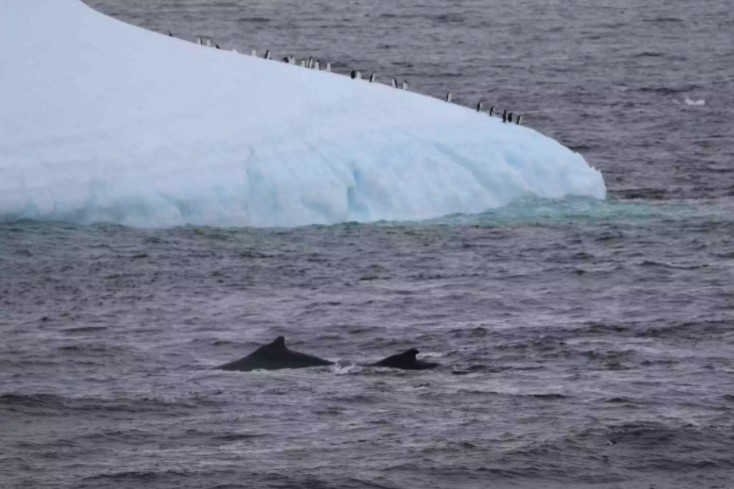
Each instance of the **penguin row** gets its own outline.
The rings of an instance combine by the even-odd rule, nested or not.
[[[505,109],[502,115],[502,123],[514,123],[521,126],[522,120],[522,114],[513,119],[513,113],[509,112]],[[301,60],[300,65],[302,67],[318,70],[322,68],[319,60],[310,57],[306,60]],[[399,88],[404,90],[408,90],[408,82],[404,79],[401,83],[394,76],[391,81],[392,88]],[[361,72],[353,69],[350,73],[350,78],[354,80],[363,80]],[[286,63],[296,65],[298,64],[294,56],[285,56],[281,60]],[[481,99],[476,106],[476,112],[483,112],[483,102]],[[444,101],[451,103],[453,99],[453,92],[448,92]],[[376,83],[376,73],[372,72],[368,79],[370,83]],[[331,64],[327,63],[322,71],[331,72]],[[495,109],[493,105],[489,110],[488,115],[495,116]],[[262,58],[271,60],[270,52],[269,49]],[[257,57],[257,50],[252,50],[252,56]]]
[[[220,44],[213,43],[211,39],[212,38],[206,38],[198,37],[197,40],[197,44],[199,45],[203,45],[209,47],[213,47],[217,49],[221,49],[219,45]],[[173,37],[172,33],[170,31],[168,36]]]
[[[322,64],[320,60],[309,57],[308,59],[304,59],[299,62],[297,60],[294,56],[286,56],[282,58],[282,61],[286,63],[320,71],[322,70],[327,72],[331,72],[331,63]],[[271,59],[269,50],[264,54],[264,59]],[[255,57],[257,57],[257,53],[254,49],[251,54]]]
[[[509,112],[505,108],[502,115],[502,123],[513,123],[513,113]],[[483,102],[481,99],[476,106],[476,112],[483,112]],[[445,102],[452,103],[452,93],[448,92],[445,98]],[[514,120],[517,125],[521,125],[522,119],[522,115],[518,115]],[[488,112],[489,116],[495,116],[495,107],[491,106]]]
[[[298,61],[294,56],[291,55],[282,57],[281,62],[319,71],[332,72],[331,63],[322,64],[320,60],[312,57]],[[219,44],[213,44],[210,38],[205,38],[197,37],[197,44],[220,49]],[[400,83],[394,76],[392,79],[392,88],[400,88],[404,90],[408,90],[408,83],[405,79]],[[351,79],[362,79],[362,75],[360,71],[352,69],[350,75]],[[262,59],[272,60],[272,56],[270,50],[266,50]],[[370,83],[376,82],[376,74],[373,72],[368,79]],[[257,49],[253,49],[250,56],[258,57]],[[173,36],[169,30],[169,36]]]
[[[322,64],[319,60],[312,57],[298,61],[293,55],[282,57],[282,62],[303,67],[319,71],[332,72],[331,63]],[[522,115],[514,116],[513,112],[509,112],[505,108],[501,117],[503,123],[507,123],[521,125],[522,121]],[[211,38],[207,38],[197,37],[197,44],[220,49],[219,44],[213,43]],[[394,76],[391,81],[391,87],[408,90],[408,83],[405,79],[401,83]],[[362,73],[358,70],[351,70],[350,75],[351,79],[356,80],[362,80]],[[452,92],[448,92],[443,100],[452,104],[453,96]],[[481,99],[477,104],[475,108],[477,112],[483,112],[483,102]],[[272,58],[270,50],[266,50],[262,59],[271,60]],[[376,82],[376,75],[373,71],[367,80],[371,83]],[[491,106],[488,112],[489,116],[495,116],[495,107]],[[258,57],[257,50],[253,49],[250,56]],[[169,31],[167,36],[174,37],[173,33]],[[238,52],[234,48],[233,52]]]
[[[391,84],[393,88],[400,88],[404,90],[408,90],[408,82],[404,79],[402,82],[398,82],[397,78],[393,77]],[[350,74],[351,79],[361,80],[362,78],[361,72],[357,70],[352,70]],[[376,73],[372,72],[368,80],[371,84],[376,82]]]

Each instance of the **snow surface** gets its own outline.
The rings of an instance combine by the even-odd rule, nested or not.
[[[528,194],[551,198],[573,195],[604,199],[606,191],[601,173],[587,164],[583,157],[529,128],[501,123],[500,119],[439,100],[379,84],[198,45],[131,26],[98,13],[77,0],[1,0],[0,5],[0,222],[20,219],[59,220],[88,223],[104,221],[136,226],[159,227],[187,224],[238,226],[286,226],[349,221],[416,220],[456,213],[474,213],[501,206]]]

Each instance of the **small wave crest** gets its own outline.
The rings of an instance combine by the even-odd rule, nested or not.
[[[102,414],[112,412],[129,413],[152,412],[164,412],[168,413],[194,409],[204,404],[209,404],[214,402],[206,398],[200,397],[170,400],[146,397],[138,398],[125,398],[109,399],[89,397],[69,397],[53,394],[44,393],[28,394],[9,393],[0,395],[0,408],[4,408],[10,411],[41,415],[55,415],[73,412],[80,412],[91,413],[98,412]]]
[[[703,99],[698,99],[694,100],[687,97],[684,100],[684,104],[690,106],[704,106],[707,102]]]

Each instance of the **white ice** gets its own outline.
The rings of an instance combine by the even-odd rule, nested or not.
[[[136,226],[162,227],[186,224],[237,226],[288,226],[349,221],[416,220],[456,213],[474,213],[501,206],[528,194],[553,199],[571,195],[604,199],[606,190],[601,173],[587,164],[583,157],[528,127],[510,125],[467,108],[381,84],[216,49],[140,29],[99,14],[77,0],[1,0],[0,5],[0,221],[27,219],[117,223]]]

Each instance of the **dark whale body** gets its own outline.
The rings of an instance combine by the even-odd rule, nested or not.
[[[368,366],[393,368],[405,370],[422,370],[435,368],[439,366],[439,363],[428,362],[416,359],[416,357],[419,352],[416,348],[412,348],[402,353],[390,356],[375,363]]]
[[[273,370],[290,368],[292,369],[331,365],[334,363],[311,355],[290,350],[285,346],[285,340],[283,336],[280,336],[272,342],[259,348],[252,353],[241,359],[216,367],[216,369],[231,371],[250,371],[258,369]]]

